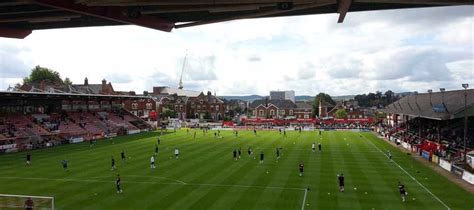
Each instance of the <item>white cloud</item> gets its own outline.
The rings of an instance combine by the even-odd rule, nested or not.
[[[134,26],[100,27],[36,31],[24,40],[0,39],[0,74],[2,78],[0,88],[4,89],[26,75],[35,64],[58,70],[63,77],[69,77],[76,83],[82,83],[85,76],[92,83],[99,83],[104,78],[112,82],[117,90],[151,91],[152,86],[178,86],[183,58],[187,49],[189,54],[183,78],[185,88],[201,91],[215,91],[220,95],[253,94],[267,95],[269,90],[282,89],[294,89],[298,95],[314,95],[321,91],[334,95],[355,94],[378,90],[409,91],[416,90],[421,92],[441,87],[456,88],[462,83],[474,83],[472,70],[474,65],[473,6],[464,6],[370,12],[359,12],[349,13],[344,24],[336,24],[336,14],[280,18],[250,19],[176,30],[171,33],[167,33]]]

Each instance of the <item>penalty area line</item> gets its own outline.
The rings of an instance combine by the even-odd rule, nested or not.
[[[427,188],[422,184],[414,177],[402,167],[394,160],[391,160],[391,162],[397,166],[399,168],[413,180],[419,185],[426,191],[434,198],[445,207],[449,210],[450,210],[450,207],[448,206],[439,198]],[[365,139],[369,141],[369,143],[385,156],[388,158],[388,155],[385,153],[369,139],[364,136]]]
[[[308,189],[304,189],[304,193],[303,202],[302,203],[301,210],[304,210],[305,206],[306,200]]]

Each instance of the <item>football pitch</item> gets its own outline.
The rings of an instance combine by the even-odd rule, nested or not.
[[[221,138],[215,138],[212,130],[205,136],[200,129],[193,140],[194,130],[182,130],[162,136],[155,169],[150,169],[150,157],[154,154],[158,132],[153,132],[113,138],[113,144],[105,139],[92,147],[88,142],[32,151],[32,165],[25,166],[25,153],[0,155],[0,194],[11,194],[45,196],[54,196],[56,209],[166,209],[173,210],[194,209],[198,210],[209,209],[256,209],[306,210],[315,209],[361,209],[368,210],[391,209],[421,209],[425,210],[460,209],[474,209],[474,195],[462,189],[391,145],[368,132],[336,131],[324,131],[321,136],[316,132],[288,132],[286,137],[275,131],[261,131],[255,136],[252,131],[240,131],[238,138],[230,131],[221,131]],[[405,184],[408,194],[406,202],[402,202],[398,189],[398,180]],[[116,194],[115,178],[118,173],[122,177],[123,194]],[[337,176],[341,172],[345,177],[345,192],[339,192]],[[241,148],[242,152],[241,160],[233,160],[233,150]],[[313,152],[310,145],[314,142],[322,144],[322,151]],[[62,159],[69,160],[69,171],[63,171],[61,164]],[[116,171],[111,171],[111,155],[116,159],[117,167]],[[304,175],[300,178],[298,164],[304,160]],[[263,151],[265,155],[264,164],[259,164],[259,155]],[[127,158],[125,162],[120,161],[120,153],[123,149]],[[248,146],[254,150],[255,159],[247,154]],[[276,160],[276,148],[281,148],[281,159]],[[179,159],[174,158],[174,148],[180,149]],[[386,155],[388,150],[393,154],[393,162]]]

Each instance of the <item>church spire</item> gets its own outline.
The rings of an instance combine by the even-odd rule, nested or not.
[[[186,53],[183,61],[182,70],[179,83],[178,88],[179,89],[183,89],[183,84],[182,80],[185,67],[187,55],[187,51],[186,49]]]

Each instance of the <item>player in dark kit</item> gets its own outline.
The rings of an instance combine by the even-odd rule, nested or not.
[[[318,143],[318,148],[320,152],[322,150],[322,146],[321,143]]]
[[[257,130],[255,129],[253,130],[255,137],[257,134]]]
[[[260,164],[263,164],[264,162],[264,155],[263,150],[260,155]]]
[[[248,147],[248,156],[251,157],[253,153],[251,147]]]
[[[158,154],[159,150],[158,145],[155,145],[155,156]]]
[[[319,135],[321,135],[321,130],[319,130]]]
[[[338,175],[339,186],[340,192],[344,192],[344,176],[342,173]]]
[[[196,131],[194,131],[193,139],[196,139]]]
[[[407,201],[406,200],[406,197],[408,193],[406,192],[405,187],[400,181],[398,184],[399,191],[403,202]]]
[[[115,162],[115,160],[112,155],[111,162],[111,169],[112,171],[116,169]]]
[[[117,193],[121,193],[123,192],[121,186],[121,179],[119,174],[117,174],[116,183]]]
[[[26,165],[30,165],[31,163],[31,154],[27,153],[26,158]]]
[[[242,158],[241,157],[241,148],[239,148],[238,151],[238,159]]]
[[[233,152],[233,156],[234,160],[237,160],[237,152],[234,148]]]
[[[62,159],[61,165],[62,163],[63,169],[64,171],[68,171],[68,161],[64,159],[63,161]]]
[[[123,162],[126,160],[125,154],[123,150],[121,152],[121,158]]]
[[[24,204],[24,208],[27,210],[33,210],[34,208],[34,203],[32,199],[30,198],[28,198],[25,202]]]
[[[276,148],[276,160],[278,161],[280,158],[280,152],[279,148]]]
[[[158,136],[157,139],[157,144],[160,144],[161,142],[160,136]]]
[[[283,134],[286,138],[286,130],[283,130]]]
[[[299,169],[300,173],[299,174],[300,177],[303,176],[304,172],[304,164],[302,160],[299,165]]]

